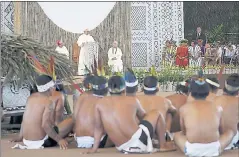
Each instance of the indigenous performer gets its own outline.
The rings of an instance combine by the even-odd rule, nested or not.
[[[118,47],[118,43],[119,42],[115,41],[114,40],[113,47],[110,48],[108,52],[108,63],[109,67],[111,67],[113,72],[122,72],[123,70],[123,63],[121,57],[122,59],[122,52],[120,48]]]
[[[192,41],[191,44],[192,45],[188,48],[190,56],[190,66],[201,66],[201,49],[197,44],[196,46],[195,41]]]
[[[138,81],[136,77],[133,72],[134,71],[127,71],[125,72],[125,76],[124,80],[125,78],[126,90],[126,95],[129,96],[135,96],[138,90]]]
[[[86,29],[83,34],[79,37],[77,42],[78,46],[82,49],[80,49],[80,53],[78,65],[78,75],[84,75],[85,73],[85,67],[86,65],[89,69],[90,67],[89,63],[89,59],[90,58],[86,57],[86,53],[88,53],[85,45],[90,42],[94,42],[93,36],[89,35],[89,31],[90,30]]]
[[[208,97],[207,96],[206,100],[211,101],[213,102],[217,95],[218,89],[220,86],[219,82],[218,81],[215,77],[211,77],[213,78],[207,78],[206,81],[209,85],[210,91]]]
[[[176,59],[176,65],[180,67],[184,67],[185,68],[188,64],[188,49],[187,44],[188,40],[183,40],[179,43],[181,43],[181,46],[177,48]]]
[[[57,42],[57,46],[55,50],[57,52],[61,54],[62,54],[66,55],[69,60],[69,52],[65,46],[63,45],[62,41],[58,40]]]
[[[92,82],[92,88],[88,87],[90,91],[86,92],[88,93],[83,95],[85,96],[80,96],[77,101],[74,108],[74,127],[75,139],[77,143],[77,147],[80,148],[92,148],[92,147],[94,143],[94,138],[95,118],[94,120],[95,112],[95,107],[97,102],[105,96],[106,96],[108,91],[107,80],[105,77],[101,76],[94,76],[94,78]],[[99,147],[101,148],[108,147],[110,146],[108,141],[108,137],[105,133],[105,135],[102,135]],[[89,76],[88,79],[90,79]]]
[[[95,142],[93,148],[89,153],[95,153],[99,147],[100,139],[105,132],[106,132],[119,151],[125,153],[149,153],[153,151],[152,138],[155,132],[158,136],[160,140],[165,138],[164,135],[165,126],[163,116],[156,110],[153,111],[145,115],[145,111],[142,107],[139,101],[133,96],[124,96],[125,91],[124,88],[124,79],[119,76],[115,76],[110,79],[108,83],[110,92],[112,96],[110,97],[105,97],[98,101],[96,108],[96,116],[95,114],[96,122],[96,126],[94,134]],[[173,150],[172,147],[165,143],[160,145],[160,151],[166,151]],[[139,125],[136,116],[140,121]]]
[[[33,94],[28,98],[25,111],[23,116],[23,120],[19,136],[15,139],[12,140],[12,142],[19,142],[23,140],[25,147],[18,144],[12,148],[29,149],[40,149],[46,147],[52,147],[57,145],[57,142],[61,149],[67,149],[68,142],[62,137],[66,137],[70,132],[72,130],[73,124],[72,118],[68,118],[63,121],[56,126],[54,120],[55,111],[57,110],[59,103],[58,99],[54,95],[55,87],[54,89],[55,84],[50,76],[45,75],[41,75],[36,80],[38,92]]]
[[[209,86],[207,82],[200,78],[200,79],[191,81],[190,88],[191,94],[195,100],[186,104],[180,108],[180,124],[183,132],[175,133],[174,140],[176,144],[180,149],[187,156],[195,156],[199,157],[208,156],[219,156],[228,145],[231,141],[233,137],[233,131],[229,130],[225,132],[220,136],[220,132],[223,127],[222,118],[222,111],[223,111],[222,107],[218,107],[211,102],[205,100],[209,93]]]
[[[146,78],[145,76],[143,90],[145,95],[143,95],[137,96],[138,99],[147,113],[148,113],[151,111],[156,110],[160,112],[164,118],[165,120],[167,114],[171,114],[173,118],[177,111],[175,107],[172,105],[171,101],[163,97],[159,96],[156,95],[158,91],[158,81],[156,77],[154,76],[147,76]],[[170,130],[167,130],[166,128],[165,133],[167,132],[168,135],[170,135]],[[160,141],[163,142],[164,142],[165,139],[164,139]],[[168,123],[167,125],[169,125]],[[171,126],[171,123],[170,124]]]
[[[172,104],[176,109],[178,112],[180,108],[187,103],[187,101],[189,93],[189,85],[191,80],[188,79],[188,80],[181,82],[177,85],[176,89],[177,93],[172,95],[167,96],[166,98],[171,101]],[[172,132],[173,133],[180,131],[181,131],[180,124],[179,118],[180,120],[179,114],[177,111],[173,118],[171,114],[167,114],[166,121],[167,129],[170,133],[171,134],[168,134],[172,136]],[[170,141],[172,138],[172,137],[170,137]]]
[[[165,66],[169,65],[172,66],[175,61],[176,49],[172,40],[171,41],[167,40],[165,44],[166,44],[166,45],[163,50],[163,65]]]
[[[239,111],[238,105],[239,83],[239,75],[237,74],[233,74],[229,76],[225,82],[225,86],[223,90],[224,91],[223,95],[215,98],[214,103],[215,105],[220,106],[223,108],[222,118],[224,122],[225,125],[223,126],[222,130],[232,130],[233,132],[233,136],[234,136],[230,143],[226,148],[225,150],[235,149],[233,148],[237,147],[238,149],[239,145],[239,134],[238,129],[237,127],[239,123],[238,119]]]

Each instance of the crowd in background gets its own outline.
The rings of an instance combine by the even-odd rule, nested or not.
[[[235,66],[239,65],[239,44],[227,43],[223,43],[219,41],[211,43],[208,43],[206,37],[202,32],[201,34],[201,28],[199,27],[198,26],[197,31],[193,41],[189,42],[189,41],[185,39],[181,41],[180,40],[180,45],[176,45],[176,42],[172,40],[173,39],[165,41],[165,46],[163,50],[163,66],[179,66],[184,67],[188,66],[193,67],[191,66],[214,65],[227,64],[231,64]]]

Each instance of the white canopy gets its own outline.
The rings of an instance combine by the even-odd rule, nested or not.
[[[38,2],[39,4],[42,8],[47,16],[57,25],[61,28],[67,31],[74,33],[83,33],[83,32],[87,27],[90,31],[91,30],[97,27],[107,16],[113,8],[116,2]]]

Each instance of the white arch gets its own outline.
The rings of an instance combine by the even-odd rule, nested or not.
[[[116,2],[38,2],[38,3],[44,11],[45,13],[56,25],[65,30],[74,33],[82,33],[84,29],[89,28],[87,29],[91,30],[98,26],[107,16],[113,8]]]

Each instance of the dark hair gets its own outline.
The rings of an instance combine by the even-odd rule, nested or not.
[[[44,85],[53,80],[52,77],[51,77],[48,75],[41,75],[37,77],[36,80],[36,84],[39,85]]]
[[[124,90],[123,91],[119,91],[123,88],[125,88],[125,83],[124,79],[120,76],[113,76],[109,79],[108,84],[108,88],[110,89],[110,93],[111,95],[113,94],[118,95],[116,94],[120,95],[122,94]],[[113,92],[114,91],[116,92]]]
[[[227,78],[226,82],[229,86],[236,87],[236,88],[239,87],[239,75],[235,73],[233,74],[232,74]],[[238,94],[239,90],[234,91],[230,91],[224,87],[223,91],[229,95],[234,96]]]
[[[92,75],[87,75],[83,81],[83,86],[86,88],[88,88],[90,84],[94,83],[93,82],[94,76]]]
[[[218,87],[215,86],[210,84],[211,83],[207,83],[209,84],[209,88],[212,92],[216,92],[218,88]],[[208,79],[214,82],[219,84],[219,82],[217,78],[213,77],[209,77]]]
[[[148,76],[144,78],[144,87],[151,88],[157,87],[158,81],[158,79],[154,76]],[[143,87],[144,94],[149,95],[154,95],[158,92],[158,88],[155,89],[157,90],[151,91],[145,90]]]
[[[189,86],[191,82],[191,79],[187,79],[185,82],[189,85],[186,86],[179,84],[176,86],[176,92],[179,93],[189,94]]]
[[[107,83],[107,79],[105,77],[101,76],[95,76],[93,80],[92,84],[95,85],[99,86],[104,85]],[[104,88],[96,89],[93,88],[93,94],[103,96],[107,94],[108,92],[108,87]]]
[[[190,88],[191,96],[196,99],[206,99],[206,98],[209,94],[209,86],[207,82],[205,82],[202,84],[198,84],[197,81],[195,81],[193,80],[190,85]]]
[[[137,85],[133,87],[127,87],[126,85],[126,93],[129,94],[133,94],[137,92],[138,90],[138,85]]]

